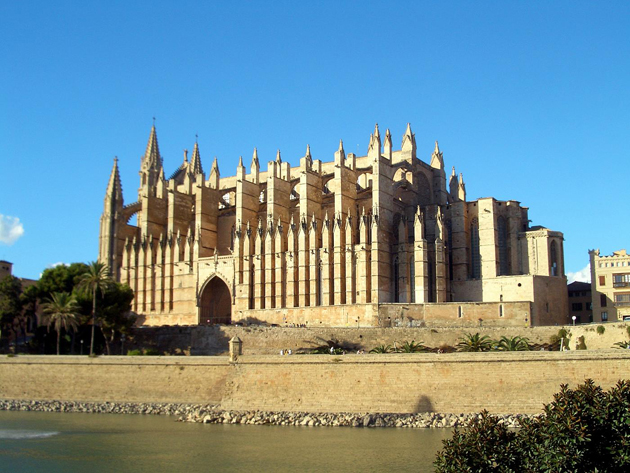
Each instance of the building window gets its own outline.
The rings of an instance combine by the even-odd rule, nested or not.
[[[601,318],[602,322],[604,322],[608,321],[608,316],[607,312],[602,312],[601,314]]]
[[[497,220],[498,240],[499,271],[499,275],[508,275],[509,273],[508,242],[508,237],[507,226],[505,218],[500,215]]]
[[[605,294],[600,294],[600,306],[603,307],[607,307],[607,298]]]
[[[587,302],[586,305],[586,310],[591,311],[592,311],[592,302]]]
[[[614,274],[613,277],[613,287],[623,287],[630,286],[630,274]]]
[[[553,276],[558,276],[558,267],[557,250],[557,246],[555,241],[551,241],[550,254],[550,275]]]
[[[599,276],[599,284],[600,286],[604,286],[605,284],[605,276]]]
[[[481,276],[481,262],[480,247],[479,234],[478,219],[474,218],[471,223],[470,227],[471,243],[471,272],[470,274],[472,279],[479,279]]]
[[[572,303],[572,311],[581,311],[582,309],[582,303]]]

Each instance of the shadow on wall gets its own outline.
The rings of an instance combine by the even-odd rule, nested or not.
[[[228,353],[228,336],[221,330],[220,326],[196,326],[192,327],[170,326],[162,326],[158,327],[149,327],[133,328],[127,349],[151,350],[156,351],[161,355],[180,355],[184,356],[197,355],[219,355]]]
[[[421,395],[418,400],[414,411],[415,413],[434,412],[434,408],[430,399],[426,396],[425,395]]]

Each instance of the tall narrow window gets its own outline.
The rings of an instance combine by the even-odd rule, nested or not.
[[[399,302],[400,300],[400,292],[399,275],[400,277],[399,260],[397,256],[394,260],[393,266],[394,290],[393,298],[393,302]]]
[[[317,305],[321,306],[323,301],[322,293],[323,283],[323,277],[322,264],[320,261],[317,266],[317,289],[316,287],[317,295],[316,293],[317,301]]]
[[[557,250],[557,246],[555,241],[552,241],[550,247],[550,275],[553,276],[558,276],[558,265]]]
[[[448,262],[449,280],[452,281],[454,276],[453,271],[453,255],[452,232],[452,224],[450,220],[446,221],[447,234],[448,238],[447,242],[448,248]]]
[[[413,257],[411,257],[409,261],[410,273],[410,302],[415,304],[415,261]]]
[[[508,275],[509,273],[508,246],[507,243],[508,241],[507,226],[505,218],[503,216],[499,216],[497,220],[498,242],[499,271],[499,275]]]
[[[474,218],[471,223],[470,227],[471,249],[471,260],[470,277],[473,279],[479,279],[481,276],[481,257],[480,253],[479,230],[478,219]]]

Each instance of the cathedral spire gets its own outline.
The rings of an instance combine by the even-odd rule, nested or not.
[[[155,125],[153,125],[150,134],[145,153],[142,159],[140,172],[141,178],[141,187],[147,186],[150,188],[154,188],[160,180],[164,179],[162,160],[159,150],[157,135]]]
[[[118,158],[115,156],[113,167],[110,176],[107,188],[106,195],[106,200],[110,199],[114,201],[122,203],[123,199],[122,192],[122,187],[119,172],[118,162]]]
[[[217,189],[219,188],[220,175],[217,158],[215,155],[210,173],[209,180],[210,187]]]
[[[159,150],[157,135],[155,125],[153,125],[151,129],[150,135],[143,160],[143,168],[149,168],[162,169],[162,159]]]
[[[192,156],[189,167],[191,174],[195,175],[203,173],[198,144],[196,141],[195,143]],[[215,162],[216,164],[216,157]]]
[[[430,162],[431,167],[438,169],[443,169],[444,167],[443,154],[440,150],[439,148],[438,141],[436,141],[434,150],[432,154],[431,164]]]
[[[370,143],[368,149],[368,156],[373,160],[380,158],[381,148],[381,144],[380,135],[378,127],[378,124],[376,124],[374,133],[370,137]]]
[[[405,157],[409,157],[416,158],[416,145],[415,136],[411,130],[410,124],[408,123],[405,133],[402,140],[402,146],[401,151],[407,156]]]
[[[256,183],[256,185],[259,181],[259,175],[260,167],[258,155],[257,148],[254,148],[253,157],[252,156],[251,172],[250,170],[252,182]]]
[[[335,165],[343,167],[345,164],[345,158],[346,158],[342,140],[340,140],[338,149],[335,153],[334,155],[334,159]]]

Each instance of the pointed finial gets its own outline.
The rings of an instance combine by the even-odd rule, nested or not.
[[[434,152],[435,154],[439,154],[440,152],[438,142],[436,139],[435,143],[435,147]]]
[[[155,127],[155,125],[156,117],[154,116],[152,117],[153,123],[153,127]]]
[[[410,124],[408,121],[405,133],[405,135],[411,136],[412,134],[411,127],[410,129]]]
[[[380,137],[379,129],[378,127],[378,123],[376,123],[375,126],[374,137]]]
[[[114,162],[117,166],[118,161],[118,157],[116,155],[114,158]]]
[[[455,166],[452,167],[452,172],[451,176],[454,177],[456,176],[456,173]]]
[[[390,138],[391,136],[389,128],[386,131],[386,138]]]
[[[239,167],[244,167],[243,163],[242,156],[239,156],[238,168]]]
[[[277,164],[281,164],[282,162],[281,156],[280,149],[277,150],[276,162]]]
[[[308,144],[307,143],[306,156],[307,157],[311,157],[310,145]]]
[[[459,183],[462,184],[464,183],[463,177],[463,173],[460,173],[459,176]]]
[[[195,134],[195,143],[199,142],[198,141],[198,134]]]
[[[342,151],[344,150],[343,144],[343,141],[340,139],[339,145],[339,149],[337,150]]]

